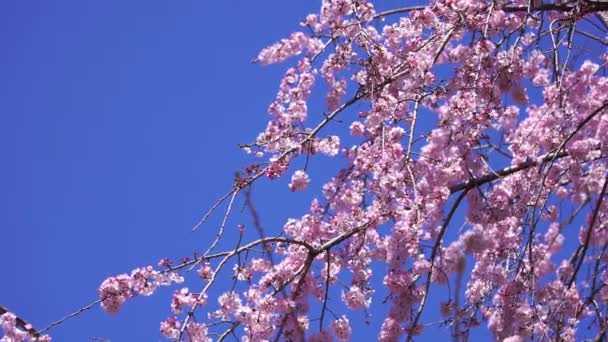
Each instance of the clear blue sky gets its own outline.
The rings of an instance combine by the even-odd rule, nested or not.
[[[39,328],[96,299],[98,286],[106,277],[157,262],[162,256],[175,258],[206,249],[214,231],[213,222],[194,234],[189,231],[204,211],[230,187],[234,171],[245,166],[247,160],[236,144],[251,142],[266,125],[266,108],[273,98],[285,66],[261,67],[250,63],[260,49],[298,29],[298,23],[308,13],[318,10],[319,1],[296,0],[232,1],[114,1],[0,1],[0,154],[3,166],[0,170],[0,258],[3,262],[0,285],[0,302]],[[169,315],[171,290],[163,289],[151,298],[140,297],[126,304],[118,316],[110,316],[96,308],[50,331],[56,341],[86,341],[95,336],[116,341],[160,341],[159,322]],[[311,198],[317,193],[290,194],[285,179],[275,182],[264,181],[254,194],[266,230],[278,232],[287,218],[303,215]],[[375,340],[384,310],[376,297],[370,327],[363,325],[363,314],[356,313],[354,341]],[[335,169],[322,168],[323,163],[313,161],[311,190],[316,191]],[[428,311],[436,312],[438,297],[432,296]],[[245,214],[232,221],[230,227],[248,220]],[[440,319],[430,314],[426,322]],[[384,6],[392,1],[377,1]]]

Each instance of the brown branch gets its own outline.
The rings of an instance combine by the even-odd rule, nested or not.
[[[577,275],[584,261],[587,250],[588,250],[592,234],[593,236],[593,227],[596,221],[598,215],[605,195],[608,188],[608,174],[607,172],[602,189],[598,198],[596,204],[593,214],[581,253],[580,257],[577,260],[577,264],[574,271],[568,284],[568,289],[574,284]]]
[[[546,162],[553,162],[556,160],[569,156],[568,152],[564,150],[566,144],[588,123],[599,114],[602,114],[603,110],[608,107],[608,101],[605,102],[581,121],[562,143],[553,151],[545,154],[535,159],[530,158],[524,162],[515,165],[509,166],[497,171],[493,171],[489,173],[452,186],[449,188],[451,194],[464,190],[468,190],[473,188],[520,171],[534,167]]]
[[[227,336],[234,332],[234,331],[241,323],[240,321],[236,321],[231,325],[232,326],[219,336],[218,341],[219,342],[223,341]]]
[[[69,314],[63,318],[52,323],[46,327],[36,333],[40,334],[39,335],[60,324],[71,318],[76,316],[92,308],[98,304],[102,302],[102,299],[99,299],[85,306],[70,314]]]
[[[415,331],[417,325],[424,310],[427,300],[431,282],[433,269],[434,269],[434,262],[440,247],[444,235],[454,214],[467,193],[468,189],[460,194],[451,208],[448,214],[445,219],[440,231],[438,235],[432,251],[430,259],[431,261],[431,265],[425,284],[425,288],[422,300],[412,324],[412,330]],[[413,334],[411,331],[408,335],[407,342],[410,342],[413,338]]]
[[[220,198],[206,213],[203,217],[192,229],[192,231],[196,231],[210,216],[230,195],[233,195],[233,193],[238,192],[238,189],[234,188]]]
[[[539,11],[543,12],[548,11],[552,11],[567,12],[576,10],[576,7],[571,4],[543,4],[538,6],[534,6],[529,9],[528,6],[506,6],[501,9],[505,12],[512,13],[518,12]],[[379,19],[387,16],[412,12],[413,11],[424,10],[432,5],[419,5],[417,6],[411,6],[389,10],[378,13],[372,19]],[[608,11],[608,3],[602,2],[587,2],[587,4],[583,6],[583,11],[586,13],[592,13]]]
[[[419,10],[423,10],[430,6],[427,5],[421,5],[417,6],[411,6],[407,7],[399,8],[378,13],[374,15],[373,19],[377,19],[392,15],[406,13]]]
[[[586,37],[596,41],[604,45],[608,45],[608,41],[587,32],[579,29],[575,29],[574,31]]]
[[[319,326],[320,333],[323,329],[323,325],[328,298],[329,289],[330,275],[330,250],[328,249],[326,253],[327,253],[327,266],[326,270],[327,274],[326,277],[325,290],[323,302],[320,319]]]
[[[309,253],[304,265],[303,266],[303,271],[298,271],[294,277],[288,282],[288,284],[294,281],[301,272],[300,278],[292,295],[291,298],[292,301],[295,301],[300,293],[309,270],[310,270],[316,254]],[[285,314],[283,318],[276,336],[274,340],[276,342],[280,341],[284,327],[286,325],[288,317],[294,312],[290,311]]]
[[[367,222],[367,223],[360,226],[344,233],[327,242],[320,247],[316,250],[315,256],[320,253],[326,250],[328,250],[334,246],[340,243],[346,239],[364,230],[373,224],[371,223],[373,222]]]
[[[253,185],[249,185],[247,189],[244,194],[245,200],[245,206],[249,209],[252,219],[254,228],[255,228],[258,234],[260,239],[265,239],[266,237],[263,226],[262,227],[260,216],[257,209],[253,203],[251,196]],[[268,260],[274,265],[275,264],[274,259],[272,252],[271,247],[268,243],[264,243],[263,246],[264,252],[267,256]]]
[[[543,4],[535,6],[529,9],[528,6],[507,6],[501,9],[506,13],[523,12],[528,12],[529,10],[533,12],[538,11],[544,12],[545,11],[549,11],[568,12],[577,10],[577,6],[573,6],[576,2],[572,3],[560,4]],[[608,3],[600,2],[587,2],[583,3],[582,10],[583,13],[589,13],[602,12],[608,10]]]
[[[217,245],[222,238],[225,226],[229,216],[232,210],[232,207],[235,199],[238,193],[238,191],[234,191],[231,197],[227,208],[215,239],[211,245],[206,251],[203,256],[207,256]]]
[[[552,152],[546,154],[536,159],[529,159],[524,162],[495,171],[489,173],[452,186],[449,188],[451,194],[464,190],[469,190],[473,188],[498,179],[532,167],[536,166],[553,159],[559,159],[570,155],[565,151],[563,151],[557,154]]]

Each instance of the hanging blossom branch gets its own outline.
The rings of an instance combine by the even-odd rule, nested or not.
[[[230,190],[215,203],[194,228],[214,232],[203,253],[174,263],[164,258],[157,268],[149,266],[106,279],[99,288],[100,304],[107,312],[117,314],[123,304],[136,297],[152,295],[158,287],[180,285],[186,276],[198,277],[200,291],[177,288],[170,304],[172,315],[161,323],[160,333],[170,340],[209,341],[234,336],[244,341],[312,341],[349,340],[357,328],[351,326],[352,317],[374,305],[385,307],[377,337],[381,341],[411,340],[424,335],[431,324],[441,324],[458,341],[467,339],[473,329],[486,329],[498,341],[550,340],[573,341],[589,336],[603,339],[608,298],[607,248],[608,238],[608,206],[605,200],[608,169],[608,83],[604,45],[606,3],[582,0],[548,3],[529,1],[436,0],[427,5],[377,11],[372,0],[323,0],[320,11],[305,18],[301,30],[261,51],[255,62],[262,65],[292,61],[268,110],[271,120],[253,143],[240,146],[253,160],[236,178]],[[251,188],[260,178],[277,179],[291,173],[288,191],[308,191],[311,181],[308,170],[323,167],[320,155],[343,159],[345,166],[322,187],[321,194],[299,218],[288,219],[281,232],[261,229],[260,218],[251,201]],[[233,224],[241,199],[251,211],[257,236],[251,237],[244,225]],[[326,109],[323,114],[308,111],[314,88],[325,91]],[[424,322],[428,310],[438,311],[442,318],[439,323]],[[431,307],[428,297],[447,293],[439,308]],[[567,259],[562,252],[578,241],[578,249]],[[228,241],[227,231],[238,227],[238,241]],[[42,330],[46,331],[85,310],[80,310]],[[219,227],[209,225],[212,215],[219,215]],[[211,288],[220,289],[221,295],[211,301]],[[378,299],[380,282],[389,296]],[[586,224],[577,226],[576,221],[586,215]]]

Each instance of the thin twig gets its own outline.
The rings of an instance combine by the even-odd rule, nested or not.
[[[392,15],[406,13],[414,11],[423,10],[429,7],[429,5],[421,5],[417,6],[411,6],[407,7],[399,8],[378,13],[374,15],[373,19],[377,19]]]
[[[232,210],[232,207],[235,199],[238,193],[238,191],[234,191],[232,195],[226,211],[223,219],[217,233],[216,238],[209,248],[208,248],[204,254],[204,256],[206,256],[214,249],[221,239],[223,235],[224,229],[228,218]]]
[[[36,333],[40,334],[40,335],[54,327],[64,322],[69,319],[78,315],[85,311],[86,311],[92,308],[102,302],[102,298],[93,302],[88,305],[83,307],[72,313],[59,320],[52,323],[46,327]]]
[[[196,231],[210,216],[224,201],[227,198],[234,193],[238,191],[238,189],[233,188],[233,189],[221,197],[206,213],[202,218],[192,229],[192,231]]]

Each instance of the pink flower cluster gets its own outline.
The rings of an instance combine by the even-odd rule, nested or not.
[[[298,171],[295,171],[292,177],[290,182],[289,187],[291,191],[304,191],[307,187],[310,180],[308,176],[305,171],[301,170],[296,170]]]
[[[174,292],[173,298],[171,306],[172,310],[176,315],[182,312],[184,307],[194,307],[195,305],[200,306],[204,306],[207,301],[207,295],[203,294],[202,296],[191,293],[188,288],[182,288],[181,290]]]
[[[301,32],[295,32],[288,38],[281,40],[281,42],[275,44],[261,51],[257,59],[257,61],[263,64],[271,64],[281,62],[291,57],[298,55],[306,48],[309,54],[318,52],[322,45],[319,39],[309,37]]]
[[[337,340],[342,341],[346,341],[350,340],[352,332],[351,329],[348,318],[345,315],[340,318],[335,320],[330,324],[333,330]]]
[[[0,340],[0,342],[25,342],[29,341],[46,342],[50,342],[51,338],[47,335],[39,336],[23,330],[17,327],[17,319],[16,315],[10,312],[6,312],[0,316],[0,327],[3,332],[3,336]]]
[[[168,286],[174,284],[183,282],[183,277],[179,276],[176,272],[154,270],[152,266],[148,266],[144,268],[138,268],[132,271],[130,275],[126,274],[122,274],[110,277],[103,281],[98,290],[102,308],[107,312],[112,314],[116,314],[127,300],[139,295],[150,296],[160,286]]]
[[[175,317],[171,317],[160,323],[160,330],[161,334],[167,338],[172,340],[176,340],[180,338],[180,336],[186,337],[190,342],[210,342],[214,340],[208,336],[208,327],[204,324],[193,322],[188,323],[186,328],[183,334],[181,332],[181,322]]]

